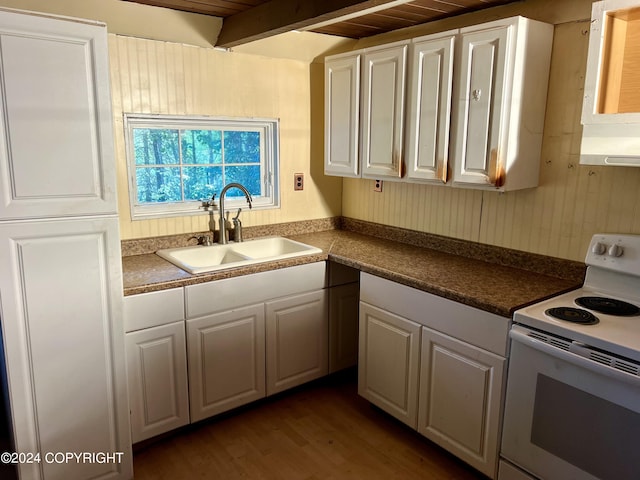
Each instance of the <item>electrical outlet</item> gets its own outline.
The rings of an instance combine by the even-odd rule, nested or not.
[[[382,180],[375,180],[374,183],[374,191],[377,192],[382,192]]]
[[[303,190],[304,186],[304,174],[302,173],[295,173],[294,176],[294,190],[296,191]]]

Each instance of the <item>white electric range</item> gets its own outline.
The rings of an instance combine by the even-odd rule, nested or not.
[[[502,444],[499,480],[517,480],[535,478],[546,480],[586,479],[636,480],[640,478],[640,457],[637,453],[637,442],[640,437],[640,235],[597,234],[593,237],[586,256],[587,272],[583,287],[516,311],[513,320]]]

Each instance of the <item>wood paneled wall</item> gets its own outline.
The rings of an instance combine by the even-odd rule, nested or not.
[[[121,235],[124,239],[202,231],[208,229],[208,217],[205,213],[194,216],[131,221],[127,177],[124,136],[123,113],[171,114],[280,118],[280,156],[281,208],[269,210],[243,211],[243,224],[250,226],[328,217],[339,215],[341,207],[341,180],[323,176],[321,168],[312,170],[311,165],[322,165],[322,151],[315,148],[315,153],[311,151],[312,139],[322,132],[311,132],[311,88],[312,76],[322,78],[322,72],[303,62],[227,52],[180,44],[109,35],[109,44],[118,177]],[[305,186],[303,191],[293,191],[294,173],[305,172]],[[326,191],[335,193],[325,197]]]

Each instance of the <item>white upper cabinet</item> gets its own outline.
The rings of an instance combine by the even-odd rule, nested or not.
[[[380,179],[399,179],[402,175],[403,137],[406,73],[407,42],[401,42],[328,57],[325,61],[325,174],[349,177],[360,177]]]
[[[350,53],[327,58],[325,65],[325,173],[331,175],[338,175],[348,177],[356,177],[360,176],[359,159],[360,80],[360,55]]]
[[[362,133],[362,176],[368,178],[398,178],[402,177],[404,107],[405,97],[407,42],[366,49],[363,56]]]
[[[534,187],[538,184],[539,168],[553,31],[554,26],[520,17],[516,17],[462,29],[460,37],[460,57],[456,93],[454,100],[454,127],[452,147],[454,160],[453,181],[455,185],[488,188],[502,191]]]
[[[449,137],[451,106],[455,39],[457,31],[417,38],[413,40],[409,52],[409,92],[407,108],[406,146],[407,178],[416,181],[446,183],[449,151]]]
[[[553,25],[518,17],[506,19],[350,53],[354,62],[361,61],[362,90],[359,97],[352,84],[345,79],[342,89],[335,88],[336,80],[328,77],[345,55],[326,58],[326,80],[325,89],[326,117],[325,174],[430,183],[505,191],[538,186],[538,180],[553,32]],[[349,107],[358,97],[361,101],[360,124],[351,116],[356,109]],[[360,134],[360,149],[354,162],[355,137]],[[337,168],[341,161],[349,168]],[[336,97],[338,91],[343,92],[341,100]],[[406,107],[406,126],[402,123]]]
[[[0,91],[0,220],[40,217],[57,217],[90,214],[116,213],[115,169],[108,62],[106,27],[101,24],[79,21],[69,21],[0,10],[0,41],[2,45]]]
[[[640,0],[606,0],[593,3],[582,116],[583,132],[580,163],[603,165],[640,166],[640,88],[640,20]]]

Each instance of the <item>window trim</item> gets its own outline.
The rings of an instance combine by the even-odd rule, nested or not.
[[[253,118],[176,115],[144,114],[124,113],[124,129],[130,212],[132,220],[142,220],[155,218],[200,215],[206,212],[202,207],[202,201],[191,201],[145,205],[137,204],[137,193],[136,170],[133,140],[133,128],[177,129],[182,130],[190,129],[241,128],[259,129],[263,131],[264,144],[264,159],[260,159],[264,167],[262,186],[267,194],[252,202],[252,209],[280,209],[279,164],[279,119],[267,118]],[[225,211],[241,208],[245,208],[247,204],[244,198],[225,198]],[[215,192],[217,202],[220,192]]]

